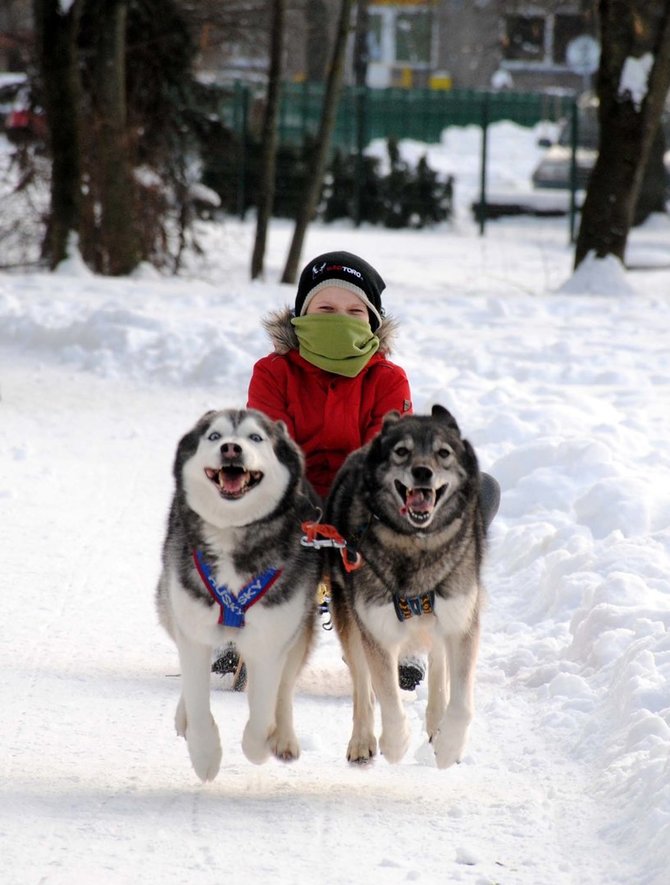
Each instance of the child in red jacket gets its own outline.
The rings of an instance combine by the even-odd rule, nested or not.
[[[254,367],[248,391],[248,407],[260,410],[275,420],[282,420],[305,454],[307,477],[319,495],[325,500],[336,473],[348,455],[371,439],[381,428],[383,417],[392,409],[406,414],[412,411],[409,383],[404,370],[387,358],[395,330],[395,322],[382,316],[381,294],[386,284],[370,263],[348,252],[332,252],[319,256],[309,263],[300,276],[294,310],[287,309],[272,314],[263,322],[274,344],[274,352],[258,361]]]
[[[302,447],[306,461],[306,475],[318,494],[325,500],[335,476],[347,456],[377,434],[388,411],[412,412],[409,382],[403,369],[388,359],[397,324],[385,316],[380,298],[386,284],[371,264],[351,253],[342,251],[320,254],[305,267],[300,276],[294,308],[272,313],[263,323],[273,342],[274,352],[256,362],[248,390],[248,407],[260,410],[274,420],[283,420],[294,440]],[[426,673],[423,661],[412,656],[399,662],[400,687],[413,690]],[[216,672],[230,672],[237,668],[235,688],[243,687],[237,655],[230,649],[213,665]]]

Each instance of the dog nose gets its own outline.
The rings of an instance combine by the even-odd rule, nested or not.
[[[242,452],[242,448],[237,444],[229,442],[221,444],[220,450],[223,458],[225,459],[232,460],[238,458]]]
[[[431,468],[424,466],[414,466],[411,471],[413,479],[418,483],[430,483],[433,475],[433,472]]]

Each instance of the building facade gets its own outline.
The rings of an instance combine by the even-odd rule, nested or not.
[[[597,45],[596,3],[539,0],[531,3],[518,0],[368,0],[368,45],[369,51],[368,84],[372,86],[404,86],[444,88],[511,88],[525,91],[555,88],[581,89],[584,82],[584,67],[574,63],[579,46],[585,52]]]
[[[587,75],[574,63],[581,53],[592,68],[597,46],[597,21],[595,0],[370,0],[361,8],[355,2],[352,17],[352,35],[348,52],[347,81],[354,83],[357,57],[355,26],[365,27],[366,81],[370,87],[509,89],[524,91],[544,91],[557,88],[584,89]],[[199,67],[216,79],[264,79],[267,68],[270,10],[269,0],[261,16],[255,3],[246,15],[244,0],[219,7],[195,4],[185,5],[200,47]],[[288,0],[285,78],[293,81],[322,79],[325,73],[340,0]],[[32,33],[32,3],[28,0],[0,0],[0,70],[26,70],[30,60]]]

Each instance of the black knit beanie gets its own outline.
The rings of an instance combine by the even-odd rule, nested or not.
[[[381,294],[385,287],[384,281],[376,270],[365,260],[351,253],[344,251],[336,251],[322,254],[313,259],[303,270],[299,280],[294,312],[296,317],[304,315],[312,298],[322,289],[331,285],[342,287],[355,293],[367,306],[370,319],[370,325],[373,332],[377,330],[382,322],[383,312],[381,301]]]

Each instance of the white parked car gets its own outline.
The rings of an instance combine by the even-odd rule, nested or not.
[[[569,189],[572,157],[572,132],[570,120],[565,120],[559,130],[557,141],[549,145],[547,151],[532,174],[532,181],[536,188],[554,188]],[[576,162],[576,186],[579,191],[585,189],[598,154],[598,133],[597,106],[592,100],[584,107],[580,107],[578,111]]]
[[[536,188],[570,189],[571,183],[572,141],[571,120],[565,120],[561,125],[556,143],[547,145],[547,150],[532,175],[532,182]],[[591,97],[581,102],[578,110],[577,123],[576,174],[576,190],[585,190],[598,155],[598,138],[597,99]],[[666,114],[663,120],[666,142],[666,146],[670,146],[670,115]],[[670,182],[670,151],[666,151],[665,158],[666,171]]]

